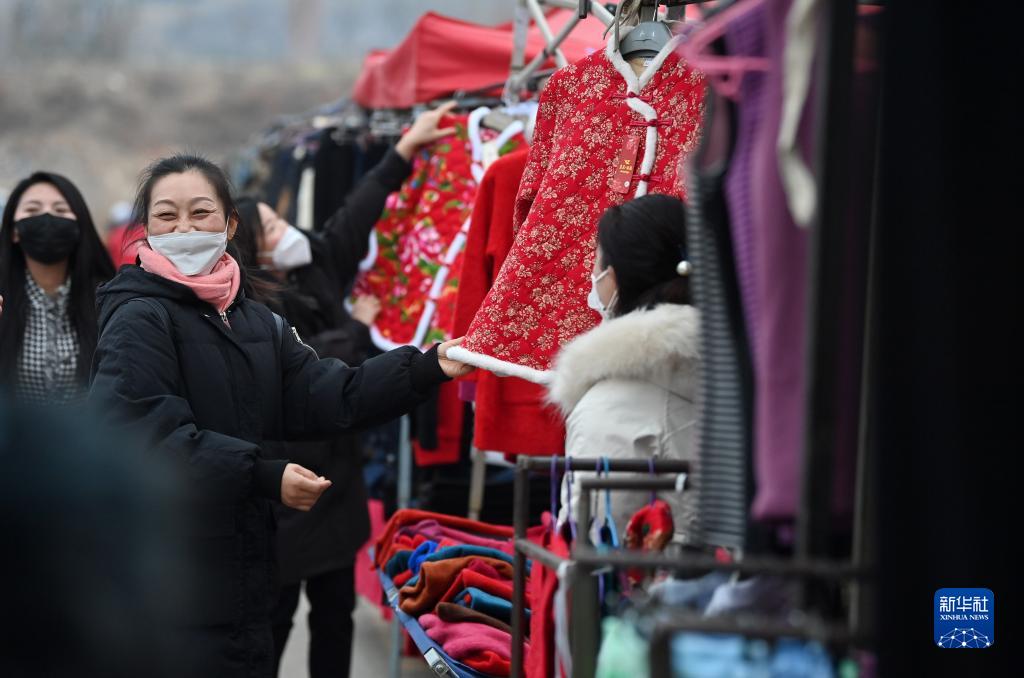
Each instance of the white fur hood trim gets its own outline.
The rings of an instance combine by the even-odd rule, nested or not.
[[[548,399],[568,415],[592,386],[603,380],[617,378],[650,381],[661,384],[688,361],[699,359],[699,313],[694,307],[674,304],[662,304],[651,310],[633,312],[605,322],[566,345],[556,357],[549,387]]]

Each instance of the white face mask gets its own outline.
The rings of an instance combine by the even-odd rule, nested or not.
[[[151,248],[168,259],[185,276],[208,275],[226,250],[228,225],[227,224],[223,232],[193,231],[185,233],[173,232],[161,235],[149,235],[147,240]]]
[[[587,299],[588,307],[600,313],[604,319],[608,319],[610,313],[618,294],[617,290],[613,293],[612,297],[607,305],[602,304],[597,288],[597,283],[608,274],[611,268],[606,268],[603,272],[596,276],[591,274],[592,285]]]
[[[310,243],[308,237],[297,228],[289,226],[285,231],[271,255],[274,268],[280,271],[286,271],[307,265],[313,262]]]

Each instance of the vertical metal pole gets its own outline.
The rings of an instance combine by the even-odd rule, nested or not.
[[[805,395],[805,425],[801,505],[798,517],[797,555],[806,558],[826,552],[831,528],[834,460],[837,426],[837,352],[843,276],[842,261],[848,193],[848,140],[851,116],[853,52],[856,6],[855,0],[834,0],[823,5],[823,30],[818,43],[822,48],[818,84],[817,173],[820,197],[819,210],[811,231],[809,242]],[[811,587],[804,591],[805,599],[813,596]]]
[[[578,678],[593,678],[596,672],[596,662],[600,641],[600,622],[599,591],[597,581],[590,568],[578,564],[570,571],[571,608],[570,625],[573,677]],[[592,497],[591,490],[581,488],[578,514],[577,544],[588,544],[592,517],[591,504]]]
[[[411,427],[409,416],[405,415],[400,420],[400,433],[398,457],[397,496],[397,505],[399,509],[404,509],[409,507],[411,496],[412,472],[412,452],[410,439]],[[404,641],[402,625],[396,614],[392,617],[389,665],[389,678],[401,678],[401,658]]]
[[[527,0],[516,0],[514,19],[513,44],[509,78],[502,96],[505,103],[510,105],[519,103],[519,89],[518,76],[524,68],[526,63],[525,57],[530,17]]]
[[[525,611],[526,557],[516,548],[513,557],[514,572],[513,579],[512,644],[510,661],[511,667],[510,674],[512,678],[521,678],[523,674],[523,642],[526,628]],[[525,539],[527,530],[529,499],[529,471],[527,465],[527,456],[518,456],[514,482],[514,508],[513,523],[515,539]]]
[[[402,626],[396,614],[393,613],[390,631],[389,666],[388,675],[392,678],[401,678],[401,659],[403,639],[402,634]]]
[[[872,195],[872,209],[868,235],[864,343],[862,370],[859,436],[857,452],[857,479],[854,520],[853,565],[874,568],[878,565],[876,544],[878,517],[877,502],[870,499],[870,491],[877,478],[877,462],[874,420],[875,384],[874,376],[877,372],[877,300],[879,292],[877,276],[878,266],[879,181],[882,152],[880,128],[881,130],[881,93],[879,99],[874,161]],[[876,611],[874,592],[876,584],[870,580],[853,580],[848,624],[852,633],[858,635],[873,633],[873,622]]]
[[[409,508],[411,499],[412,469],[411,424],[409,415],[405,415],[400,420],[400,443],[399,441],[397,504],[400,509]]]
[[[475,447],[471,447],[470,454],[472,461],[470,489],[469,495],[468,516],[470,520],[479,520],[481,515],[484,496],[486,477],[486,453],[480,450]]]

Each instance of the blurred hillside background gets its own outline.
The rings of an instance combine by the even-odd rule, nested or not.
[[[396,45],[424,12],[431,11],[485,24],[510,20],[514,3],[503,0],[0,0],[0,194],[36,168],[66,173],[84,192],[97,224],[103,225],[114,202],[130,199],[138,172],[154,157],[175,149],[198,150],[218,161],[281,115],[300,112],[347,95],[368,50]]]

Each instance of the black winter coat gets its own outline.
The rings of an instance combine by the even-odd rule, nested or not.
[[[290,271],[277,303],[272,303],[271,308],[286,318],[299,334],[303,342],[311,346],[320,357],[338,358],[350,365],[359,365],[375,352],[368,327],[350,317],[343,304],[344,293],[357,276],[359,263],[367,254],[371,230],[383,212],[388,195],[398,189],[411,172],[411,165],[392,149],[356,186],[320,232],[308,233],[313,259],[311,264]],[[370,537],[370,524],[357,435],[348,433],[326,442],[289,443],[279,452],[283,456],[332,480],[332,485],[309,512],[301,512],[278,504],[275,508],[278,524],[277,542],[280,579],[283,584],[291,584],[313,576],[352,565],[357,551]]]
[[[279,501],[284,461],[266,458],[273,441],[330,437],[397,417],[426,399],[444,378],[434,350],[423,355],[414,348],[397,349],[351,369],[336,359],[320,359],[290,331],[280,331],[271,310],[240,295],[226,313],[230,328],[187,287],[128,265],[98,291],[100,338],[93,363],[90,399],[95,407],[132,432],[147,436],[155,452],[180,461],[189,478],[195,506],[188,555],[198,571],[197,588],[182,594],[194,596],[188,618],[178,632],[194,676],[272,676],[275,664],[269,617],[276,591],[272,502]]]

